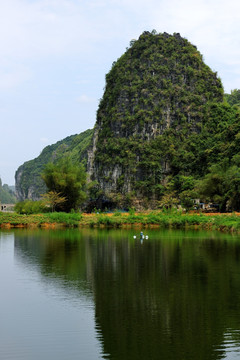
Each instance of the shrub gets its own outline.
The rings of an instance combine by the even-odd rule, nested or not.
[[[48,209],[43,201],[39,200],[40,201],[25,200],[20,202],[19,202],[15,205],[14,210],[19,214],[25,214],[29,215],[32,214],[36,214],[46,212],[48,211]]]

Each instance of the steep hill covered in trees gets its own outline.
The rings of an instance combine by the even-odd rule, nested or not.
[[[41,177],[42,172],[47,163],[57,161],[65,156],[69,156],[74,163],[79,163],[81,162],[86,165],[87,151],[92,134],[92,130],[87,130],[77,135],[72,135],[52,145],[46,146],[38,157],[25,163],[19,167],[15,174],[16,188],[16,192],[18,200],[30,199],[35,200],[39,199],[41,194],[45,193],[46,189],[45,185]]]
[[[126,197],[135,200],[143,199],[156,201],[162,199],[169,176],[184,175],[201,175],[206,171],[208,163],[204,152],[207,147],[200,142],[205,140],[208,131],[214,131],[211,127],[212,103],[223,104],[223,87],[217,76],[204,62],[197,48],[179,35],[160,34],[144,32],[137,41],[131,41],[131,46],[117,62],[113,64],[112,68],[106,76],[106,85],[104,94],[99,106],[94,133],[92,149],[89,153],[88,166],[88,171],[92,179],[97,181],[104,197],[111,202],[125,202]]]

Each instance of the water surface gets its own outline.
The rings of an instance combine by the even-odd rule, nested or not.
[[[60,231],[36,230],[21,230],[0,232],[0,359],[23,360],[108,359],[152,359],[181,360],[240,359],[240,238],[219,233],[194,231],[146,231],[150,239],[140,241],[137,230],[64,230]],[[137,239],[132,238],[136,233]]]

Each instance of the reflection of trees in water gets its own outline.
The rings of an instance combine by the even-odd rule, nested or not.
[[[16,234],[15,250],[38,265],[44,277],[53,276],[67,288],[71,287],[85,292],[91,290],[94,294],[96,313],[96,325],[105,355],[109,353],[109,358],[118,359],[220,359],[224,357],[224,342],[229,329],[239,330],[240,302],[240,279],[239,274],[240,246],[238,242],[219,240],[197,240],[197,233],[193,234],[191,240],[182,241],[182,235],[175,239],[165,238],[142,242],[128,240],[125,232],[116,231],[71,231],[63,232],[41,232],[37,235],[40,241],[36,241],[36,231],[31,235],[27,232],[21,237]],[[240,340],[239,332],[235,331],[235,341]]]
[[[183,244],[179,241],[171,242],[167,241],[136,243],[132,246],[115,243],[113,257],[109,253],[109,247],[108,243],[101,243],[100,256],[96,255],[95,276],[95,297],[97,326],[103,339],[104,352],[109,354],[115,359],[215,359],[223,357],[224,349],[220,350],[226,328],[239,329],[238,315],[240,315],[239,294],[240,287],[239,268],[239,255],[240,247],[238,243],[233,244],[215,240],[203,241],[196,243],[194,239]],[[107,257],[108,261],[107,269],[104,264]],[[112,263],[108,259],[115,259]]]
[[[27,262],[32,266],[37,266],[44,280],[59,286],[67,292],[71,291],[79,296],[76,292],[76,290],[80,291],[82,295],[88,296],[92,296],[92,267],[88,265],[91,264],[91,253],[88,241],[83,240],[82,234],[78,230],[50,231],[41,230],[37,231],[35,230],[31,232],[23,230],[15,233],[15,254],[25,262]]]

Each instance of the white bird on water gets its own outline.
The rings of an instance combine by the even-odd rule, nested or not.
[[[148,235],[144,235],[142,231],[140,234],[140,239],[145,239],[143,238],[148,239]],[[135,235],[132,237],[135,239],[138,237]]]

